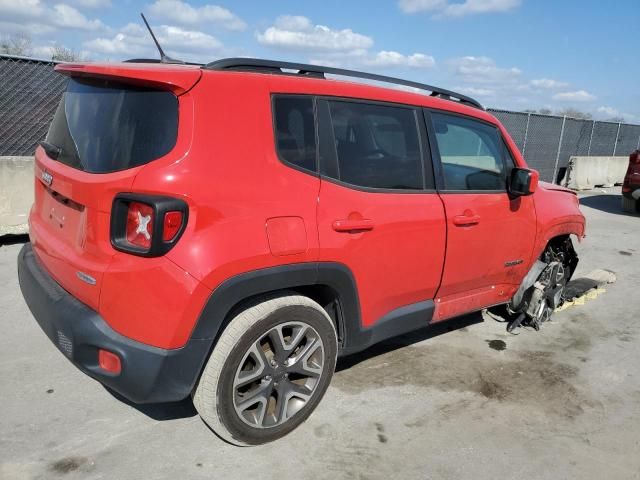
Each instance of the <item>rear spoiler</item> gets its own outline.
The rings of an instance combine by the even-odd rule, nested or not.
[[[55,66],[55,71],[61,74],[72,77],[80,77],[99,78],[107,80],[113,80],[138,86],[148,86],[171,91],[176,95],[182,95],[192,88],[198,81],[203,73],[197,66],[157,64],[115,63],[90,63],[86,64],[74,63],[62,63]]]

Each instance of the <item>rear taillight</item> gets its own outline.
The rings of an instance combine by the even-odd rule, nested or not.
[[[123,193],[117,195],[113,203],[111,221],[111,243],[115,249],[129,253],[145,256],[160,256],[169,251],[179,239],[187,223],[188,211],[187,204],[182,200],[170,197]]]
[[[147,249],[151,248],[151,239],[153,234],[154,216],[154,212],[151,206],[138,202],[131,202],[128,206],[126,229],[126,241],[132,245]]]
[[[635,150],[630,156],[630,163],[635,165],[640,164],[640,150]]]

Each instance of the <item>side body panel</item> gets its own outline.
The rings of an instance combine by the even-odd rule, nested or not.
[[[349,266],[355,278],[360,299],[362,326],[369,327],[386,314],[399,307],[434,298],[440,280],[445,247],[445,224],[442,204],[436,193],[407,194],[363,192],[323,180],[318,211],[318,221],[321,250],[319,260],[342,263]],[[373,230],[361,232],[341,232],[334,230],[333,224],[336,220],[357,218],[372,220]],[[425,318],[425,325],[431,319]]]
[[[115,253],[110,269],[114,281],[103,291],[101,302],[105,319],[124,335],[165,348],[178,348],[188,340],[210,295],[222,282],[239,274],[280,265],[317,261],[318,257],[318,237],[316,225],[316,209],[320,180],[316,177],[287,167],[278,159],[273,141],[270,95],[264,76],[206,74],[190,93],[195,99],[191,150],[183,159],[171,162],[156,161],[148,164],[136,177],[132,190],[141,193],[179,196],[189,204],[189,222],[181,239],[164,259],[182,272],[178,275],[169,269],[155,276],[152,262],[120,252]],[[163,317],[164,326],[160,329],[154,316],[131,315],[128,302],[117,302],[122,296],[117,285],[134,285],[146,292],[142,278],[149,278],[149,296],[160,305],[168,301]],[[184,299],[171,299],[170,287],[157,285],[155,279],[159,282],[183,282]]]
[[[441,320],[509,300],[526,274],[536,235],[536,216],[532,197],[522,197],[513,199],[506,193],[465,193],[457,194],[450,192],[442,195],[447,215],[447,252],[443,276],[436,302],[437,308],[435,320]],[[453,220],[459,216],[478,216],[478,223],[470,225],[459,225]]]

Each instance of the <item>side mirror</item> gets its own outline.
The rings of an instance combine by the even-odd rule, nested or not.
[[[512,168],[509,183],[509,193],[514,196],[525,196],[533,194],[538,186],[539,174],[536,170],[521,168]]]

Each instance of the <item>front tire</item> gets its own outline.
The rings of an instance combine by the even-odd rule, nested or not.
[[[320,401],[327,389],[335,368],[337,353],[337,335],[333,323],[321,306],[307,297],[292,294],[263,300],[238,313],[223,331],[206,365],[193,395],[194,404],[201,417],[216,434],[230,443],[243,446],[263,444],[278,439],[290,432],[306,420]]]

